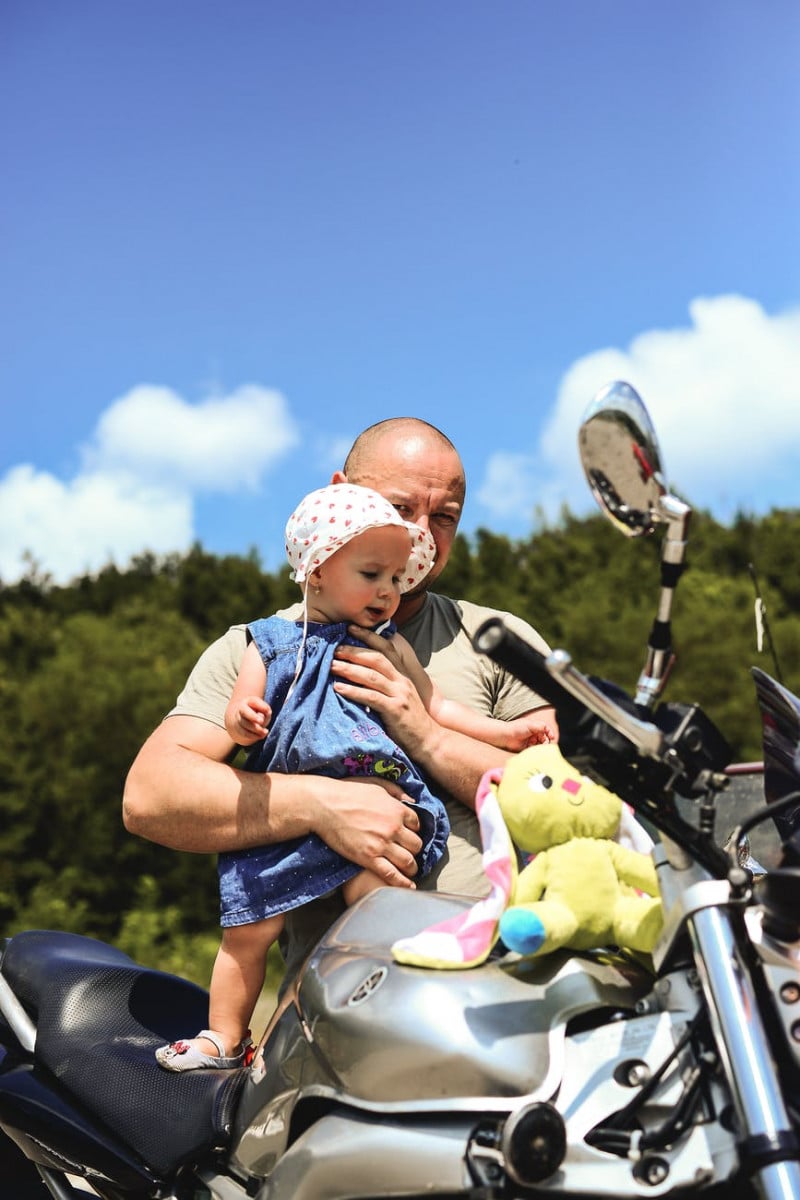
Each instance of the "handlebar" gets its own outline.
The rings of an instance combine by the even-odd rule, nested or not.
[[[642,754],[659,760],[665,738],[657,727],[650,722],[638,718],[620,708],[615,702],[575,668],[570,655],[566,651],[556,650],[545,659],[545,666],[552,676],[558,677],[566,689],[635,746]]]
[[[512,631],[498,618],[490,618],[479,627],[473,641],[475,649],[498,662],[551,702],[561,723],[571,725],[584,720],[591,713],[600,718],[635,746],[639,753],[660,760],[665,738],[657,726],[620,707],[619,703],[576,669],[569,654],[563,650],[556,650],[545,656]]]
[[[654,713],[630,698],[623,690],[610,683],[580,674],[565,650],[543,655],[496,617],[485,621],[473,636],[473,648],[499,664],[549,702],[555,710],[559,728],[559,746],[564,756],[579,770],[611,789],[691,853],[717,877],[725,877],[729,863],[725,854],[704,831],[699,831],[682,817],[675,803],[675,791],[690,798],[721,790],[728,782],[722,771],[732,758],[729,746],[714,724],[697,706],[671,702],[660,705]]]

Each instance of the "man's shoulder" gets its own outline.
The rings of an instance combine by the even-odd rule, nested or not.
[[[232,626],[205,649],[195,665],[174,706],[166,716],[182,715],[195,716],[211,721],[224,729],[224,711],[238,673],[247,642],[247,627],[244,623]]]
[[[439,593],[429,592],[427,596],[427,603],[423,610],[424,614],[431,618],[439,616],[456,616],[460,621],[460,613],[462,602]]]
[[[218,638],[207,647],[204,656],[219,657],[224,657],[232,653],[240,653],[242,648],[246,645],[248,624],[242,623],[231,626]]]
[[[301,602],[296,602],[286,608],[277,611],[273,616],[286,620],[295,621],[303,617],[303,606]]]
[[[235,660],[238,668],[242,654],[250,638],[250,631],[254,628],[276,629],[284,627],[292,628],[297,617],[295,608],[299,608],[302,616],[301,606],[294,606],[268,617],[260,618],[248,622],[232,625],[218,638],[208,646],[201,657],[201,661],[219,661],[231,658]]]
[[[536,648],[546,653],[551,649],[535,628],[527,621],[510,612],[482,605],[463,599],[458,600],[437,594],[431,593],[430,598],[441,617],[449,622],[456,621],[471,639],[481,625],[489,619],[498,618],[521,637],[532,642]]]
[[[512,615],[462,599],[458,599],[438,593],[428,592],[426,602],[418,613],[406,624],[402,626],[402,632],[426,626],[444,624],[455,629],[461,627],[472,633],[485,620],[493,616],[507,617]]]
[[[470,628],[477,628],[483,621],[495,617],[512,622],[517,625],[527,626],[527,622],[505,610],[483,605],[464,599],[459,599],[430,592],[429,597],[435,612],[454,616],[464,625]]]
[[[231,626],[204,650],[191,675],[196,675],[224,673],[233,669],[237,674],[248,639],[248,625],[244,623]]]

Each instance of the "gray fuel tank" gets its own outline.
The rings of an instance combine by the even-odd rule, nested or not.
[[[399,965],[391,959],[391,943],[470,906],[463,898],[385,888],[372,893],[342,916],[307,962],[298,987],[297,1003],[316,1056],[348,1097],[379,1104],[462,1097],[523,1095],[541,1090],[559,1059],[564,1027],[570,1017],[597,1008],[630,1009],[652,986],[652,978],[629,959],[610,955],[578,956],[562,953],[531,960],[509,955],[473,969],[435,970]]]
[[[420,969],[394,963],[391,943],[470,907],[469,900],[441,894],[385,888],[371,893],[341,916],[308,959],[290,1001],[268,1031],[246,1080],[236,1120],[234,1157],[248,1170],[267,1173],[285,1148],[296,1113],[322,1104],[343,1104],[374,1113],[510,1109],[512,1097],[550,1098],[558,1088],[563,1068],[566,1023],[574,1016],[599,1025],[621,1010],[629,1013],[652,986],[652,976],[629,958],[611,953],[579,955],[559,953],[538,959],[496,958],[478,968],[450,971]]]

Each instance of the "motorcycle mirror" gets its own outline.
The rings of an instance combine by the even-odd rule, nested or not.
[[[584,473],[597,503],[614,524],[630,537],[651,534],[658,522],[664,518],[663,501],[667,495],[656,434],[645,405],[633,387],[624,381],[614,381],[601,389],[588,406],[579,429],[579,450]]]
[[[624,381],[614,381],[600,390],[587,408],[579,430],[579,451],[586,478],[597,503],[613,523],[629,537],[651,534],[659,522],[668,524],[661,555],[661,593],[657,615],[652,627],[645,666],[640,676],[635,697],[636,704],[650,708],[663,689],[674,661],[671,645],[670,621],[673,593],[685,565],[686,534],[691,513],[690,507],[668,491],[665,485],[656,434],[645,405],[633,387]]]

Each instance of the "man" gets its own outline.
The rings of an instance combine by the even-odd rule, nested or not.
[[[236,748],[225,731],[223,718],[246,644],[244,626],[235,626],[201,656],[175,706],[142,747],[129,772],[122,805],[128,831],[180,850],[211,853],[280,841],[314,832],[337,851],[395,886],[411,886],[420,843],[417,818],[398,785],[375,777],[334,780],[314,776],[260,775],[235,769],[230,762]],[[416,418],[393,418],[370,427],[358,437],[334,483],[347,481],[372,488],[384,495],[406,519],[430,531],[438,548],[435,564],[419,588],[403,594],[395,620],[442,693],[503,720],[534,712],[554,728],[554,714],[537,695],[471,649],[471,636],[490,611],[432,594],[428,589],[446,566],[464,504],[465,474],[456,448],[438,429]],[[415,689],[386,654],[384,640],[367,633],[364,648],[340,647],[335,671],[343,691],[378,712],[389,732],[429,777],[446,804],[452,828],[446,856],[421,886],[476,896],[486,893],[474,807],[475,789],[484,771],[504,761],[505,753],[437,725],[428,715]],[[289,974],[340,909],[327,901],[298,910],[287,924]],[[528,626],[509,617],[510,624],[544,651],[547,644]]]

